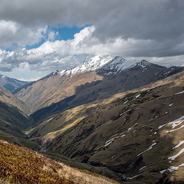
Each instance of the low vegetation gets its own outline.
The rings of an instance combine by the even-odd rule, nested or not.
[[[64,178],[62,178],[58,175],[57,170],[62,169],[62,166],[55,162],[42,156],[37,154],[37,153],[22,147],[17,146],[0,141],[0,176],[1,178],[5,178],[8,180],[13,183],[20,183],[29,184],[42,183],[55,184],[53,183],[62,184],[73,184],[74,182],[67,180]]]
[[[87,183],[106,184],[114,183],[104,178],[99,178],[72,168],[60,163],[54,161],[26,148],[20,147],[21,146],[11,144],[0,140],[0,182],[8,184],[11,183],[19,184],[17,183],[26,184],[73,184],[78,183],[83,184]]]

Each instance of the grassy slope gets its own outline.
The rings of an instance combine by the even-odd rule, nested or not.
[[[68,79],[67,77],[58,75],[54,75],[47,77],[44,78],[34,83],[29,85],[25,88],[23,88],[19,91],[17,91],[15,95],[21,100],[24,102],[31,108],[32,112],[34,112],[39,109],[46,107],[54,103],[56,103],[70,96],[74,95],[76,91],[76,87],[88,83],[102,79],[102,77],[93,72],[90,73],[80,74],[75,78],[72,77]]]
[[[37,184],[35,183],[60,184],[71,184],[78,183],[83,184],[87,183],[89,184],[96,183],[105,184],[116,183],[105,178],[93,176],[93,175],[73,169],[63,164],[56,162],[41,155],[36,152],[30,150],[19,146],[16,146],[0,140],[0,176],[1,180],[9,181],[12,183]]]
[[[4,89],[4,88],[0,86],[0,101],[1,101],[11,106],[13,106],[17,108],[25,114],[28,114],[29,112],[29,108],[21,101],[14,96],[8,91]]]
[[[38,147],[36,144],[27,139],[25,134],[24,133],[25,128],[29,127],[32,123],[32,121],[20,111],[15,107],[11,105],[9,105],[0,101],[0,138],[20,145],[24,145],[28,147],[33,149],[37,149]]]

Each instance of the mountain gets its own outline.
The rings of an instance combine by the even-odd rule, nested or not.
[[[65,164],[57,162],[26,148],[11,144],[7,142],[0,140],[0,183],[8,183],[6,184],[15,183],[34,184],[38,183],[63,184],[78,184],[76,183],[84,184],[88,183],[89,184],[94,184],[92,183],[101,184],[111,184],[116,182],[110,180],[104,177],[83,171],[77,170],[65,165]]]
[[[0,138],[11,140],[20,139],[26,139],[26,135],[23,132],[26,128],[30,126],[32,122],[30,121],[28,117],[27,117],[18,110],[17,108],[2,102],[1,100],[0,103]]]
[[[27,140],[27,137],[24,132],[25,130],[26,129],[32,125],[32,120],[26,115],[29,111],[28,107],[22,102],[15,97],[8,91],[6,90],[2,87],[0,87],[0,139],[8,140],[8,141],[16,143],[20,145],[25,145],[32,148],[36,148],[37,146],[33,143],[31,141]]]
[[[2,87],[0,85],[0,101],[1,101],[7,104],[16,108],[25,114],[28,114],[29,113],[29,109],[26,104],[21,101],[13,95],[8,91]]]
[[[19,88],[28,83],[29,82],[21,81],[16,79],[10,78],[6,76],[2,75],[0,75],[0,86],[4,87],[6,89],[11,92],[12,92],[18,88]]]
[[[116,174],[116,179],[132,184],[151,183],[157,184],[162,183],[168,183],[175,184],[184,182],[183,167],[184,159],[183,154],[184,146],[183,142],[184,105],[184,72],[180,72],[164,79],[148,85],[141,88],[128,91],[117,94],[108,99],[104,100],[99,103],[91,103],[78,106],[48,117],[40,124],[29,132],[30,139],[38,142],[42,147],[42,151],[66,156],[76,161],[88,164],[94,167],[99,167],[108,169]],[[145,63],[139,63],[131,70],[136,70]],[[142,68],[146,68],[144,64]]]
[[[87,60],[82,64],[70,70],[58,70],[43,78],[36,82],[27,85],[13,92],[21,100],[28,105],[33,113],[41,109],[49,107],[49,109],[58,109],[59,112],[63,108],[63,103],[65,107],[75,106],[91,102],[91,101],[104,99],[118,92],[124,91],[140,87],[164,78],[168,76],[183,70],[183,67],[174,67],[168,68],[150,63],[144,60],[140,62],[136,62],[128,61],[120,57],[100,56],[96,56]]]

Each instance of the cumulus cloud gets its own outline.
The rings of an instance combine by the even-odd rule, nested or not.
[[[24,27],[24,26],[12,21],[10,21],[0,20],[0,48],[11,48],[16,46],[21,47],[23,47],[27,45],[34,45],[34,44],[39,42],[44,37],[47,30],[47,26],[42,27],[38,27],[38,26],[30,28],[28,27]]]
[[[90,55],[118,55],[126,58],[139,57],[158,64],[159,63],[163,64],[168,65],[168,61],[172,65],[176,64],[180,65],[184,61],[183,56],[177,58],[175,57],[167,57],[167,62],[164,62],[161,56],[158,60],[158,54],[162,49],[163,51],[162,45],[155,41],[149,40],[123,39],[121,37],[105,42],[101,42],[101,40],[94,36],[95,30],[95,26],[86,27],[79,32],[74,35],[74,39],[66,40],[47,41],[43,43],[40,47],[28,50],[24,48],[18,51],[10,51],[0,50],[0,71],[10,71],[13,69],[18,68],[21,70],[25,69],[43,71],[50,71],[58,69],[66,69],[74,67],[82,62]],[[144,48],[145,54],[144,58],[140,53],[140,49]],[[157,57],[152,57],[157,52]],[[151,55],[152,59],[149,59]],[[175,64],[173,62],[175,58]],[[182,48],[182,44],[180,47]]]
[[[59,33],[57,32],[52,31],[48,32],[48,40],[51,41],[55,41],[56,38]]]
[[[92,35],[95,29],[92,25],[91,27],[87,27],[82,30],[78,33],[74,35],[74,39],[64,41],[64,40],[49,41],[49,40],[43,43],[40,47],[32,49],[28,49],[24,48],[20,50],[16,51],[12,51],[0,50],[0,70],[3,71],[10,71],[14,69],[15,68],[24,69],[28,69],[27,67],[29,67],[29,69],[39,70],[47,70],[49,71],[62,68],[70,68],[75,66],[83,61],[89,53],[92,53],[92,51],[88,51],[86,47],[86,46],[91,40]]]

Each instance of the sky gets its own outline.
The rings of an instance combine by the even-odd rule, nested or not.
[[[14,0],[10,1],[4,0],[0,0],[0,74],[15,78],[22,80],[36,80],[48,74],[57,69],[70,69],[83,62],[86,57],[97,55],[105,55],[120,56],[126,59],[140,60],[145,59],[150,62],[166,66],[179,65],[184,65],[184,0],[87,0]]]

